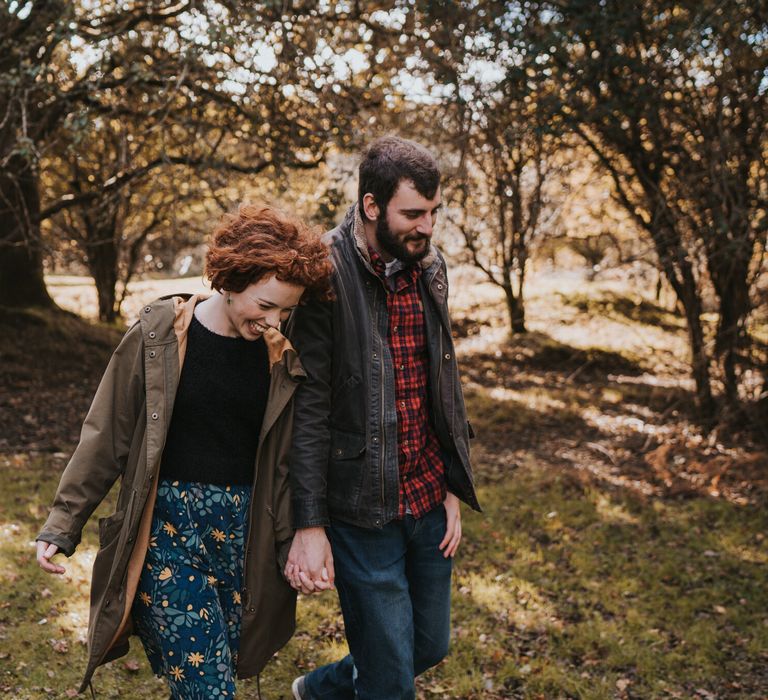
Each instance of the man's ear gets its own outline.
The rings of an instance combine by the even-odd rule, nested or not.
[[[375,201],[374,196],[370,193],[366,193],[363,198],[363,209],[368,220],[377,221],[379,217],[380,213],[379,207]]]

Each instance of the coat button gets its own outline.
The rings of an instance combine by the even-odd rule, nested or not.
[[[341,449],[336,449],[335,452],[336,456],[340,456],[343,454],[343,450]]]
[[[149,357],[152,358],[154,358],[156,356],[156,352],[153,350],[152,349],[149,353]]]
[[[151,418],[154,420],[157,420],[159,417],[158,413],[155,412],[151,414]]]
[[[148,335],[150,339],[154,339],[156,337],[156,333],[154,331],[150,331],[148,334]]]
[[[146,313],[149,313],[151,310],[151,306],[147,306],[144,308],[144,312]]]

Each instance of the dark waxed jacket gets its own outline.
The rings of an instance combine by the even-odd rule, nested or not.
[[[394,374],[388,342],[388,320],[384,285],[371,266],[361,219],[356,206],[351,207],[341,225],[326,234],[333,261],[335,301],[324,303],[312,302],[295,310],[286,332],[299,353],[308,376],[295,394],[295,420],[289,472],[291,480],[294,527],[328,526],[330,517],[364,527],[381,527],[398,516],[399,500],[398,434]],[[471,507],[480,511],[473,484],[469,455],[469,429],[452,338],[447,304],[448,288],[445,261],[434,246],[422,264],[418,285],[424,311],[430,367],[428,385],[431,417],[445,457],[448,489]]]

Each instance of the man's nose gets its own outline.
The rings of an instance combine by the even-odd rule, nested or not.
[[[420,234],[431,237],[433,228],[433,222],[432,217],[430,213],[426,213],[419,221],[416,229]]]

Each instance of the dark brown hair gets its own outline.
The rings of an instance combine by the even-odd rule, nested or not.
[[[331,299],[331,266],[326,245],[321,241],[319,229],[310,228],[299,219],[271,206],[260,204],[242,204],[236,214],[226,214],[213,233],[205,261],[205,273],[214,290],[240,292],[251,284],[273,275],[280,281],[305,287],[303,298],[310,296],[323,300]]]
[[[361,217],[367,220],[363,205],[364,194],[371,193],[382,214],[385,215],[388,204],[402,180],[411,181],[418,192],[427,199],[434,197],[440,183],[440,172],[436,159],[425,147],[413,141],[394,136],[384,136],[371,143],[364,153],[359,169],[358,201]]]

